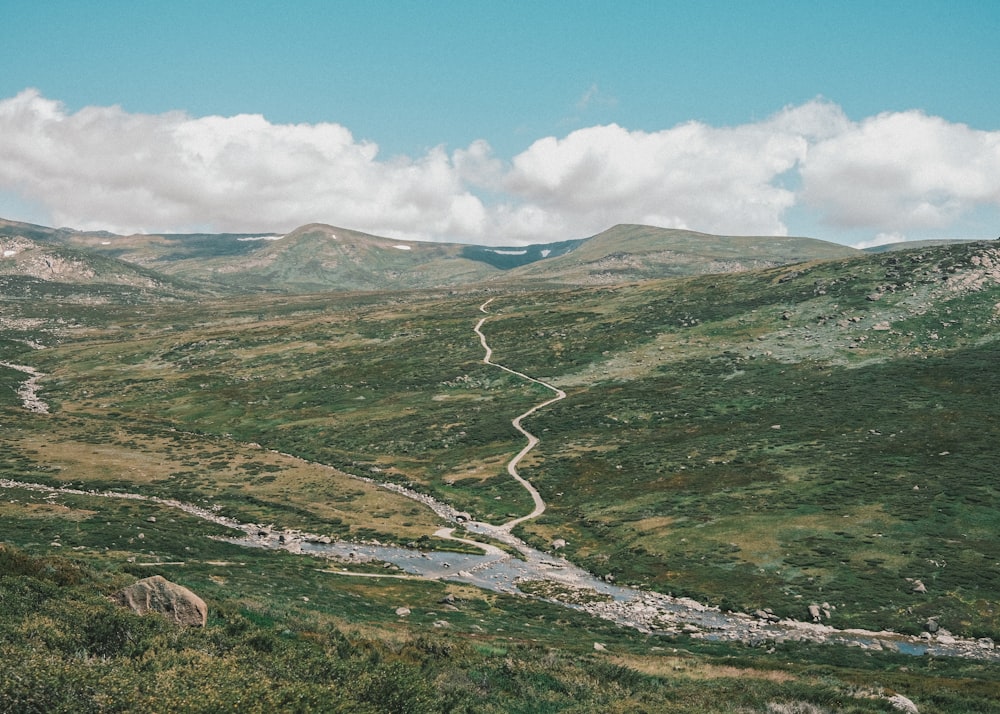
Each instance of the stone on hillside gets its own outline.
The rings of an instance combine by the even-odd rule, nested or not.
[[[112,600],[123,606],[128,607],[138,614],[144,614],[151,611],[160,613],[176,624],[188,626],[205,626],[207,619],[207,607],[205,602],[189,589],[171,582],[158,575],[141,580],[111,596]]]
[[[558,550],[566,547],[567,543],[565,539],[559,538],[552,540],[551,545],[552,550]]]
[[[918,593],[922,594],[927,592],[927,588],[921,580],[918,579],[913,581],[913,584],[911,589],[913,593]]]
[[[894,709],[911,714],[919,714],[919,710],[913,701],[902,695],[897,693],[888,698],[888,700]]]
[[[395,609],[395,614],[400,617],[405,617],[412,613],[408,607],[402,606]]]
[[[808,611],[813,621],[819,623],[822,619],[822,614],[820,606],[817,604],[810,604],[808,607]]]

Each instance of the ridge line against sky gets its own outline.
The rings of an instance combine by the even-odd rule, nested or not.
[[[705,2],[563,2],[529,3],[301,2],[292,7],[271,2],[13,2],[0,6],[0,19],[10,28],[0,59],[0,217],[116,232],[283,231],[312,220],[399,238],[502,244],[552,241],[591,235],[617,223],[641,223],[727,234],[795,234],[854,244],[941,237],[995,238],[1000,232],[1000,108],[996,103],[1000,2]]]

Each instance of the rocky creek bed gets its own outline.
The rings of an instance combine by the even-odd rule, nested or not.
[[[1000,662],[1000,653],[989,638],[977,640],[955,637],[943,630],[916,638],[892,632],[847,629],[760,614],[724,612],[691,600],[609,583],[557,556],[539,551],[496,526],[473,522],[463,524],[468,531],[496,537],[520,551],[518,557],[489,544],[480,544],[483,554],[426,551],[374,542],[360,543],[335,541],[323,535],[242,522],[220,515],[212,509],[171,499],[116,491],[95,491],[0,479],[0,488],[28,490],[45,493],[54,500],[61,495],[96,497],[144,501],[174,509],[242,533],[222,540],[242,546],[278,550],[330,559],[338,565],[340,574],[382,578],[393,574],[350,573],[350,564],[377,561],[390,564],[412,577],[460,582],[501,593],[541,599],[590,614],[645,633],[738,643],[754,646],[793,641],[855,647],[918,656],[945,656]],[[542,583],[557,585],[541,596],[536,587],[521,589],[518,585]],[[435,510],[448,513],[448,507],[437,502]],[[407,496],[407,489],[396,486],[393,490]],[[422,503],[431,497],[413,493]]]

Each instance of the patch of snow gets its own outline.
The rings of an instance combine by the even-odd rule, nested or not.
[[[396,249],[408,251],[412,249],[412,247],[408,245],[397,244],[392,247],[396,248]]]
[[[540,251],[541,255],[543,258],[548,257],[548,256],[551,252],[551,250],[549,249],[544,249]]]
[[[111,245],[111,242],[109,241],[103,241],[100,243],[102,246],[106,246]]]
[[[16,250],[7,249],[3,251],[3,257],[11,257],[17,254]]]
[[[490,251],[500,255],[525,255],[527,252],[527,250],[512,250],[494,249]]]
[[[285,235],[281,235],[271,234],[273,235],[255,236],[249,237],[237,238],[237,241],[241,242],[256,241],[265,240],[270,241],[274,241],[282,239]]]

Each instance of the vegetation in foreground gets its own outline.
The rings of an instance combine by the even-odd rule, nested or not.
[[[291,557],[240,553],[243,576],[232,566],[223,585],[218,575],[167,566],[112,568],[74,556],[33,556],[23,549],[0,547],[0,595],[4,604],[0,650],[0,712],[215,712],[229,710],[252,712],[771,712],[775,711],[848,712],[892,711],[885,697],[900,690],[920,705],[922,712],[996,712],[997,685],[983,665],[786,647],[770,653],[656,639],[622,632],[566,610],[513,598],[490,598],[458,588],[457,610],[442,612],[441,596],[454,586],[424,583],[370,587],[347,578],[337,582]],[[156,614],[140,616],[111,603],[106,596],[114,589],[157,570],[204,591],[211,606],[208,627],[178,629]],[[407,618],[385,616],[401,600],[413,607]]]

